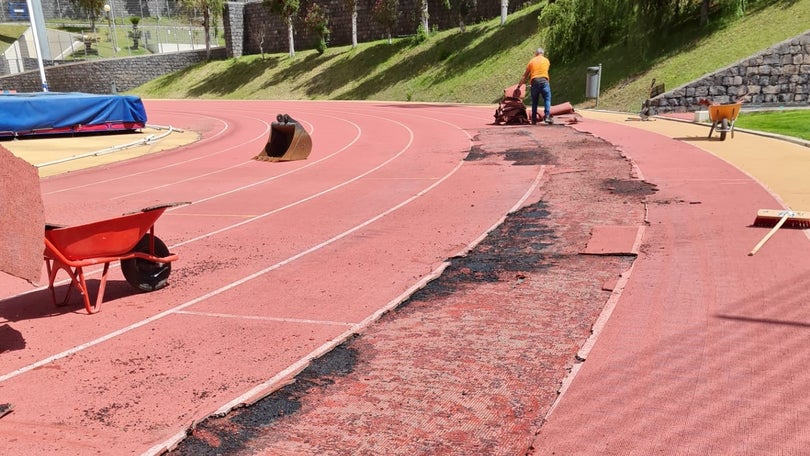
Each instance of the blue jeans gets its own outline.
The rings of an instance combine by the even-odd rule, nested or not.
[[[544,78],[534,78],[531,82],[532,113],[531,118],[533,122],[537,120],[537,113],[539,101],[539,97],[542,95],[544,102],[544,117],[549,117],[551,110],[551,94],[550,83]]]

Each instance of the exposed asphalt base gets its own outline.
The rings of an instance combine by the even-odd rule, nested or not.
[[[257,454],[290,455],[380,455],[454,454],[520,455],[532,452],[531,443],[559,393],[559,387],[577,361],[576,355],[611,294],[610,285],[633,264],[634,255],[582,255],[594,226],[636,226],[644,224],[644,198],[656,190],[653,185],[633,179],[631,163],[607,142],[572,129],[524,126],[481,130],[467,159],[474,166],[506,161],[515,165],[546,165],[541,197],[513,213],[465,256],[451,258],[444,272],[372,326],[316,360],[287,385],[251,405],[240,407],[221,417],[211,417],[198,424],[170,454],[201,456]]]

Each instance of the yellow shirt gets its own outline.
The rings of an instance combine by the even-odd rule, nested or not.
[[[543,54],[537,55],[531,59],[527,65],[526,71],[529,75],[529,78],[527,82],[531,82],[531,80],[539,77],[543,77],[550,80],[549,76],[549,72],[550,62]]]

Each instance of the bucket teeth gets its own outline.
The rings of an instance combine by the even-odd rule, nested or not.
[[[271,124],[271,130],[270,137],[263,151],[258,155],[253,158],[261,161],[283,161],[302,160],[307,158],[311,152],[312,144],[311,138],[304,128],[296,121],[287,114],[277,114],[276,121]]]

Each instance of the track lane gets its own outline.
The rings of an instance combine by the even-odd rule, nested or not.
[[[249,259],[233,250],[233,258],[263,267],[256,278],[238,274],[241,264],[206,272],[196,280],[187,269],[202,268],[221,250],[254,243],[255,232],[270,232],[269,241],[278,224],[250,226],[232,229],[227,236],[212,236],[210,249],[201,242],[179,247],[184,264],[170,288],[157,293],[128,296],[121,290],[111,291],[125,294],[105,304],[102,314],[91,317],[79,314],[58,315],[59,324],[71,323],[71,330],[39,345],[44,349],[58,345],[60,337],[69,340],[72,335],[110,337],[3,381],[3,389],[25,396],[29,385],[50,383],[56,370],[45,366],[58,366],[60,383],[85,382],[100,385],[114,397],[125,397],[135,378],[150,379],[157,367],[124,371],[131,364],[150,364],[161,358],[172,358],[169,364],[195,378],[202,374],[188,364],[204,366],[217,357],[197,342],[194,353],[176,349],[180,335],[221,335],[220,340],[240,328],[250,334],[244,325],[260,328],[281,327],[267,334],[278,334],[281,339],[246,336],[246,340],[260,342],[260,347],[284,347],[284,339],[308,339],[289,350],[291,357],[305,357],[322,344],[317,343],[347,331],[340,323],[357,324],[380,307],[373,302],[390,302],[435,269],[442,259],[463,249],[502,216],[536,179],[538,169],[510,167],[499,164],[469,164],[445,172],[447,181],[423,195],[419,193],[441,180],[431,168],[437,155],[446,158],[448,145],[446,135],[425,135],[420,148],[433,148],[429,155],[395,162],[416,165],[416,168],[403,167],[401,176],[386,167],[379,176],[358,179],[351,185],[286,211],[283,220],[298,224],[276,232],[296,234],[283,242],[289,253],[258,251]],[[161,378],[147,390],[149,397],[159,397],[170,421],[189,424],[188,403],[196,404],[191,414],[198,417],[222,405],[224,391],[249,390],[253,377],[245,374],[224,390],[207,382],[197,383],[207,397],[195,399],[193,391],[170,391],[163,387],[176,382],[189,386],[170,375]],[[143,438],[151,434],[148,426],[162,426],[161,422],[145,425],[140,422],[144,414],[153,414],[145,399],[117,408],[108,396],[94,393],[83,400],[86,421],[100,426],[123,427]],[[369,209],[368,213],[386,214],[376,219],[360,211],[343,225],[333,227],[307,241],[306,213],[315,214],[328,210],[339,210],[340,201],[352,208]],[[165,215],[166,227],[175,228],[187,223],[182,213],[192,206]],[[274,370],[279,357],[258,362],[237,356],[240,366],[260,364],[267,369]],[[81,428],[73,410],[52,419]],[[140,353],[118,364],[109,362],[109,351],[127,354]],[[73,450],[87,441],[55,438],[53,446],[66,445]],[[249,299],[265,295],[268,302],[287,304],[274,307],[258,305]],[[338,304],[360,300],[364,305],[348,312]],[[113,314],[119,329],[112,332],[108,321],[95,318]],[[200,369],[235,374],[232,367],[210,366]],[[64,403],[56,397],[47,399],[54,410],[63,410]],[[390,209],[418,194],[418,198],[390,213],[380,209]],[[100,433],[99,442],[115,442],[115,434]],[[433,171],[428,177],[414,178],[413,170]],[[395,286],[375,287],[368,284],[390,280]],[[378,190],[397,187],[388,199]],[[358,229],[338,238],[336,233],[349,232],[352,219]],[[132,320],[131,329],[122,334],[120,325]],[[107,363],[103,372],[86,368]],[[511,176],[504,171],[516,171],[513,182],[503,180]],[[24,332],[32,335],[38,325],[30,325]],[[36,319],[19,318],[15,323],[32,322]],[[292,365],[289,359],[281,355],[281,364]],[[324,277],[336,277],[335,282],[325,284]],[[462,153],[446,163],[459,163]],[[322,285],[307,291],[308,283]],[[217,329],[232,328],[222,336]],[[308,306],[289,305],[297,300]],[[172,400],[190,394],[185,401]],[[289,255],[296,250],[305,256]],[[330,223],[335,216],[323,218]],[[370,199],[357,202],[363,195]],[[289,215],[300,210],[301,216]]]

